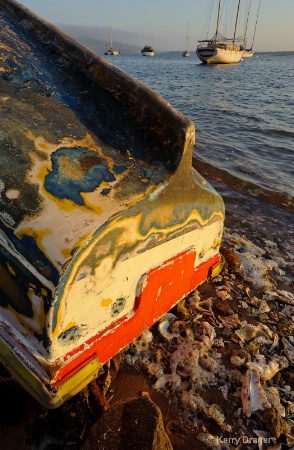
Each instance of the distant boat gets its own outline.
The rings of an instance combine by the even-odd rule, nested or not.
[[[188,21],[187,29],[186,44],[186,49],[182,54],[183,57],[188,57],[190,56],[190,52],[188,51],[188,47],[189,31],[189,23]]]
[[[261,0],[259,0],[259,4],[257,14],[254,31],[251,47],[252,48],[246,49],[245,47],[243,54],[243,58],[249,58],[253,56],[254,55],[253,48],[255,37],[258,19],[259,15]],[[247,20],[246,24],[244,40],[245,44],[246,44],[247,37],[246,39],[247,32],[247,29],[250,11],[251,4],[251,0],[250,2],[248,12]]]
[[[120,51],[116,50],[113,50],[112,45],[112,27],[110,24],[110,47],[111,48],[107,49],[107,44],[106,47],[106,52],[103,54],[106,55],[111,56],[115,56],[120,54]]]
[[[120,54],[120,51],[116,50],[114,50],[111,48],[107,50],[104,54],[104,55],[108,55],[115,56]]]
[[[254,54],[254,52],[250,49],[244,49],[243,54],[243,58],[249,58],[253,56]]]
[[[146,45],[141,51],[141,54],[144,56],[154,56],[154,48],[151,46]]]
[[[240,0],[238,2],[235,24],[234,35],[233,39],[222,36],[219,32],[219,27],[220,21],[222,0],[219,0],[218,9],[218,15],[215,35],[210,39],[202,40],[198,41],[198,45],[196,51],[198,57],[204,64],[227,64],[238,63],[242,61],[244,46],[243,48],[244,40],[236,39],[236,33],[240,7]]]

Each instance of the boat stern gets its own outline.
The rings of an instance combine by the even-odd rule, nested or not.
[[[3,36],[3,59],[0,64],[5,77],[0,78],[4,106],[0,110],[1,177],[0,246],[0,360],[16,379],[39,401],[48,408],[56,408],[98,376],[99,368],[219,269],[221,261],[219,252],[224,222],[224,205],[222,199],[191,165],[195,135],[195,125],[152,90],[73,40],[13,0],[0,0],[1,9],[0,24],[7,31]],[[85,91],[90,79],[91,89]]]

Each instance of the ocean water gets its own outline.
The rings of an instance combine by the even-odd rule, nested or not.
[[[110,60],[117,66],[145,83],[158,92],[170,103],[194,122],[197,130],[195,152],[195,157],[219,171],[219,176],[228,183],[241,181],[244,188],[247,183],[250,189],[255,188],[257,193],[269,196],[268,200],[278,204],[282,203],[286,209],[294,209],[294,91],[291,80],[294,75],[294,56],[272,56],[262,55],[244,60],[242,64],[230,65],[203,65],[198,61],[195,53],[191,52],[190,58],[183,58],[180,53],[159,54],[152,58],[122,55]]]
[[[181,52],[157,54],[151,59],[140,55],[122,55],[108,59],[115,65],[146,84],[159,93],[171,104],[194,122],[196,129],[196,142],[193,161],[195,167],[218,191],[224,198],[226,209],[226,216],[224,241],[234,246],[239,253],[244,255],[244,270],[254,259],[253,270],[247,267],[252,282],[262,286],[261,277],[266,286],[270,285],[271,274],[278,284],[293,290],[294,216],[294,92],[293,86],[294,64],[294,55],[281,56],[271,55],[261,55],[246,59],[242,63],[234,65],[202,65],[193,51],[189,58],[182,58]]]

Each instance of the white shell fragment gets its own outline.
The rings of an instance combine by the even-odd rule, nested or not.
[[[222,385],[224,386],[220,386],[219,388],[223,395],[223,396],[225,399],[226,401],[228,398],[228,386],[226,385]]]
[[[294,365],[294,347],[286,338],[282,338],[283,348],[284,348],[284,352],[289,362],[293,367]]]
[[[169,332],[168,329],[170,325],[173,321],[177,319],[177,318],[174,314],[170,313],[168,313],[164,316],[163,316],[158,326],[158,329],[160,333],[166,340],[170,340],[176,336],[175,334]]]
[[[257,315],[259,315],[269,312],[271,309],[267,303],[263,298],[260,302],[260,303],[259,307],[257,311]]]
[[[271,359],[268,363],[263,355],[256,355],[255,357],[256,361],[247,363],[247,368],[258,371],[260,376],[261,380],[266,381],[272,378],[278,371],[283,369],[288,366],[288,362],[285,357],[281,356],[276,356]]]
[[[248,324],[246,323],[243,327],[235,331],[235,333],[240,340],[245,343],[259,336],[263,336],[267,338],[271,338],[273,335],[272,331],[265,325],[263,324],[256,325]]]
[[[159,377],[154,385],[154,389],[156,390],[160,390],[165,388],[167,384],[170,384],[171,385],[173,389],[175,389],[179,386],[181,382],[181,377],[176,374],[163,374],[163,375]]]
[[[222,299],[223,300],[232,300],[232,297],[231,296],[227,291],[223,290],[218,290],[220,291],[216,291],[216,293],[217,297]]]
[[[272,345],[273,343],[274,342],[268,339],[264,336],[257,336],[259,337],[254,338],[253,342],[258,343],[256,344]]]
[[[209,347],[211,347],[212,346],[214,342],[214,338],[216,337],[216,333],[214,327],[210,324],[207,322],[203,322],[202,327],[203,325],[203,334],[202,339],[205,344]]]
[[[258,370],[249,368],[246,373],[243,382],[241,394],[242,403],[244,414],[248,417],[250,417],[252,413],[269,408],[272,408],[263,389],[260,382],[260,375]]]
[[[148,346],[153,339],[153,335],[149,329],[147,329],[143,331],[143,332],[137,339],[133,341],[133,345],[139,353],[140,352],[145,350],[149,347]]]
[[[294,305],[294,296],[291,292],[285,291],[277,290],[275,291],[265,291],[265,294],[263,295],[263,299],[267,300],[271,300],[287,304],[292,305]]]

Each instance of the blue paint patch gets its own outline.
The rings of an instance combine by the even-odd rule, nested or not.
[[[88,273],[89,272],[82,272],[82,274],[81,272],[77,278],[77,281],[79,281],[87,277]]]
[[[38,264],[33,266],[47,279],[51,281],[56,285],[57,285],[59,279],[59,275],[57,270],[45,256],[42,252],[37,245],[35,238],[31,236],[24,235],[19,241],[20,243],[19,247],[21,254],[25,256],[27,260],[29,252],[37,258]]]
[[[17,238],[14,234],[13,230],[10,229],[3,224],[0,223],[0,227],[7,236],[7,243],[11,250],[12,255],[14,251],[14,246],[17,251],[27,259],[36,269],[42,275],[48,280],[52,281],[55,286],[58,284],[59,278],[59,274],[57,270],[51,262],[47,258],[37,245],[35,238],[31,236],[23,235],[21,239]],[[12,264],[17,264],[18,269],[16,269],[26,273],[26,278],[28,282],[32,282],[34,284],[38,284],[34,277],[29,270],[24,267],[20,262],[14,258],[13,261],[15,262]],[[0,244],[0,257],[1,259],[1,254],[4,250]],[[9,257],[10,253],[7,252],[6,257],[7,259]]]
[[[34,72],[32,70],[28,70],[26,73],[22,74],[21,78],[24,83],[26,83],[30,82],[34,80]]]
[[[70,253],[72,257],[73,255],[74,257],[74,255],[79,249],[79,247],[76,247],[72,249]]]
[[[104,188],[100,193],[105,196],[108,195],[111,189],[109,188]]]
[[[118,174],[120,174],[126,171],[127,169],[127,167],[122,165],[114,165],[113,167],[113,171]]]
[[[74,110],[78,108],[79,104],[79,100],[73,97],[65,95],[62,95],[61,97],[64,103],[66,103],[70,108]]]
[[[71,200],[77,204],[81,205],[85,204],[84,200],[81,195],[82,192],[92,192],[103,182],[111,182],[115,181],[115,177],[110,171],[108,167],[107,162],[93,151],[85,148],[61,148],[52,154],[52,171],[46,176],[44,185],[46,190],[51,194],[58,198]]]
[[[1,275],[0,282],[0,308],[8,308],[9,305],[16,312],[25,316],[32,319],[34,315],[31,302],[29,298],[26,293],[27,291],[27,287],[25,281],[18,275],[20,274],[13,275],[8,271],[7,264],[5,260],[5,253],[3,256],[0,252],[0,271]],[[9,255],[10,259],[13,258]]]
[[[63,332],[58,336],[58,340],[61,345],[66,345],[70,343],[71,341],[75,341],[77,339],[81,336],[81,331],[79,327],[75,326],[74,326],[69,329]]]

